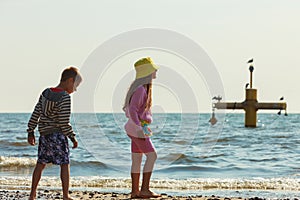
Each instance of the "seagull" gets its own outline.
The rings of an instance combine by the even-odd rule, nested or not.
[[[281,110],[276,114],[281,115]]]
[[[245,88],[247,89],[249,85],[249,83],[246,83]]]
[[[280,99],[280,101],[284,100],[284,99],[283,95]]]
[[[215,96],[211,99],[213,100],[217,100],[218,101],[222,100],[222,97],[220,96],[216,97],[218,96]]]
[[[252,63],[253,62],[253,58],[247,61],[249,62],[246,63]]]

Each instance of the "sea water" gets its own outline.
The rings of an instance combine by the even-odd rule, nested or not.
[[[268,198],[287,198],[300,197],[300,148],[299,144],[300,114],[291,114],[287,116],[274,114],[258,114],[258,123],[257,128],[244,128],[244,114],[228,114],[220,117],[218,123],[213,126],[208,123],[211,114],[153,113],[154,120],[150,127],[154,133],[151,138],[157,152],[158,157],[150,186],[156,191],[170,194],[183,195],[203,194],[201,195],[257,196]],[[71,123],[79,141],[79,147],[71,150],[71,187],[83,190],[90,190],[130,192],[130,140],[124,131],[123,127],[127,120],[123,113],[96,113],[82,114],[76,113],[72,115]],[[0,118],[0,187],[14,189],[18,188],[29,189],[31,182],[31,175],[36,162],[37,146],[28,146],[26,129],[30,113],[1,113]],[[40,187],[60,188],[59,166],[48,165],[43,174]],[[36,130],[36,142],[39,135]]]

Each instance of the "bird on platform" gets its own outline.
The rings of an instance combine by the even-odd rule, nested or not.
[[[280,111],[276,114],[281,115],[281,110],[278,110]]]
[[[283,95],[280,99],[280,101],[284,100],[284,99]]]
[[[211,99],[213,100],[217,100],[218,101],[222,100],[222,97],[220,96],[216,97],[218,96],[215,96]]]
[[[246,83],[245,88],[246,90],[248,88],[249,84],[250,83]]]
[[[252,63],[253,62],[253,58],[247,61],[249,62],[246,63]]]

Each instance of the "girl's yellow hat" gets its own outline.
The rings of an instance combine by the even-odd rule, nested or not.
[[[150,57],[145,57],[147,58],[143,58],[137,61],[134,65],[136,72],[136,79],[142,78],[148,76],[154,72],[159,69],[159,66],[155,65]]]

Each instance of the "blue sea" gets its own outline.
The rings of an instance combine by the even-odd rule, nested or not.
[[[288,198],[300,198],[300,193],[300,114],[279,115],[276,113],[258,114],[257,128],[244,128],[244,113],[217,114],[218,123],[212,126],[208,121],[212,114],[153,113],[154,120],[150,127],[154,133],[151,138],[156,148],[158,157],[152,179],[151,187],[154,191],[174,195],[213,195],[239,197]],[[123,113],[92,113],[84,114],[74,113],[72,117],[71,123],[79,141],[79,147],[71,150],[71,188],[82,190],[120,192],[130,193],[130,141],[125,132],[123,127],[127,120]],[[37,152],[37,146],[31,146],[27,144],[27,123],[31,113],[1,113],[0,118],[0,189],[13,189],[29,190],[31,182],[31,176],[36,162]],[[59,166],[48,165],[44,172],[39,185],[40,188],[55,189],[60,188]],[[38,142],[38,131],[35,136]]]

